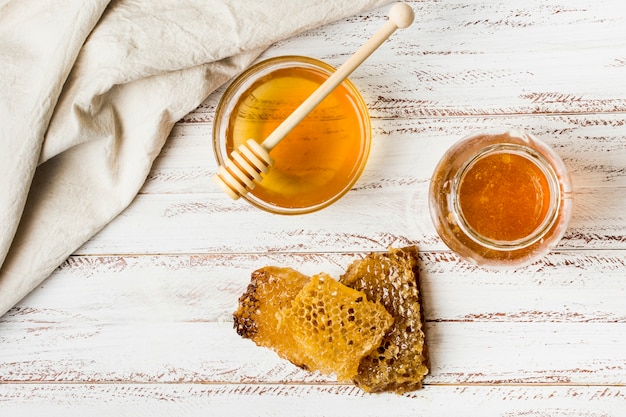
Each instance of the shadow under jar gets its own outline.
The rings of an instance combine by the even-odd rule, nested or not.
[[[535,137],[527,133],[514,130],[503,130],[494,132],[480,132],[461,139],[446,152],[435,169],[429,191],[429,203],[432,220],[439,235],[448,247],[473,264],[499,268],[525,266],[543,256],[560,241],[568,225],[572,209],[572,184],[564,163],[552,149]]]
[[[242,198],[258,208],[277,214],[301,214],[316,211],[335,202],[351,189],[360,176],[367,162],[371,145],[371,128],[369,114],[364,100],[354,85],[349,80],[345,80],[293,129],[271,152],[274,163],[258,184]],[[222,165],[233,150],[250,138],[260,143],[335,71],[334,67],[313,58],[298,56],[281,56],[259,62],[237,77],[227,89],[219,102],[213,127],[213,146],[218,165]]]

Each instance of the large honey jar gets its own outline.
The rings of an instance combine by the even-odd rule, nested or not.
[[[369,115],[364,101],[351,80],[345,80],[335,89],[301,122],[291,131],[271,153],[274,163],[263,179],[243,198],[253,205],[273,213],[286,214],[301,214],[318,210],[336,201],[355,185],[365,166],[371,145],[371,129]],[[252,66],[233,81],[224,93],[217,108],[213,129],[214,149],[218,165],[222,164],[231,152],[249,139],[261,142],[335,71],[333,67],[316,59],[299,56],[283,56],[262,61]]]

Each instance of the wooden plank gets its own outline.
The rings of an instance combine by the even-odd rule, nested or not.
[[[618,0],[558,2],[548,4],[535,0],[512,6],[505,1],[487,2],[480,1],[456,2],[421,1],[412,3],[416,13],[416,22],[409,28],[394,34],[393,40],[382,47],[350,77],[362,92],[375,118],[390,118],[554,113],[624,112],[626,108],[626,86],[620,82],[626,62],[626,46],[623,42],[623,29],[626,19]],[[336,66],[345,61],[377,28],[384,19],[386,8],[376,13],[361,14],[278,43],[260,58],[291,54],[306,55],[322,59]],[[211,120],[216,101],[212,98],[182,120],[189,122]]]
[[[568,417],[622,417],[626,408],[626,393],[623,387],[583,386],[567,387],[487,386],[467,387],[428,386],[423,390],[403,396],[393,395],[367,395],[352,387],[337,385],[259,385],[145,384],[138,385],[118,384],[10,384],[0,386],[0,402],[4,413],[13,417],[40,415],[69,417],[91,415],[147,415],[155,417],[176,415],[197,416],[217,415],[238,417],[252,414],[262,416],[295,416],[306,415],[310,417],[336,415],[367,417],[394,417],[479,415],[483,417]]]
[[[450,55],[412,58],[420,61],[420,70],[409,70],[416,65],[399,59],[394,60],[387,57],[380,57],[380,62],[372,62],[372,68],[364,67],[350,77],[361,93],[373,118],[388,119],[444,117],[508,116],[520,114],[546,114],[561,115],[595,113],[623,113],[626,109],[625,89],[618,81],[626,64],[613,64],[604,62],[600,68],[594,66],[605,59],[605,55],[594,57],[592,52],[589,59],[581,62],[579,52],[571,52],[568,57],[551,50],[535,57],[542,63],[529,64],[514,54],[495,54],[491,56],[473,55],[468,56]],[[186,123],[211,122],[223,89],[219,89],[196,109],[180,120]],[[608,61],[619,62],[626,53],[623,49]],[[302,49],[300,55],[313,56],[307,49]],[[577,79],[564,78],[564,74],[575,74]]]
[[[323,254],[289,253],[227,254],[210,255],[98,256],[72,256],[42,285],[43,289],[32,294],[0,320],[0,324],[20,323],[25,328],[36,328],[38,324],[48,322],[52,325],[61,325],[65,320],[108,323],[122,321],[230,322],[238,298],[246,289],[252,271],[266,265],[290,266],[310,275],[324,271],[338,277],[361,253],[327,253]],[[528,268],[504,273],[480,269],[447,252],[420,252],[420,278],[424,299],[426,320],[436,322],[501,322],[626,323],[626,284],[623,279],[626,262],[625,251],[586,251],[554,252]]]
[[[359,189],[369,188],[398,187],[412,188],[429,180],[437,163],[445,151],[456,141],[467,135],[478,131],[506,127],[513,127],[531,132],[554,148],[566,164],[576,188],[626,186],[626,114],[594,114],[588,115],[434,118],[418,123],[411,120],[373,120],[373,148],[363,176],[357,185]],[[218,191],[211,178],[217,169],[212,147],[212,126],[208,123],[177,124],[155,163],[141,193],[201,193]]]
[[[184,382],[207,383],[331,383],[334,378],[305,371],[278,357],[271,350],[259,347],[237,335],[231,323],[159,321],[144,321],[106,322],[69,319],[61,323],[5,323],[0,339],[5,346],[0,363],[0,380],[4,383],[29,382],[78,382],[167,383]],[[424,381],[429,384],[503,384],[622,385],[626,383],[626,323],[429,322],[426,328],[431,360],[431,372]],[[155,315],[163,314],[164,306],[155,306]]]
[[[318,212],[302,216],[283,216],[269,214],[242,201],[232,201],[221,192],[206,194],[144,194],[137,197],[131,206],[99,233],[77,250],[76,254],[190,253],[311,252],[352,252],[380,250],[392,245],[416,244],[426,251],[447,250],[434,229],[428,209],[428,183],[419,183],[409,186],[358,189],[353,190],[332,206]],[[626,249],[626,214],[623,210],[626,197],[626,187],[583,188],[575,193],[573,215],[568,229],[558,248],[563,249]]]

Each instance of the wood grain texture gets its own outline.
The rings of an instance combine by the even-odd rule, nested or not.
[[[305,222],[300,217],[271,215],[254,208],[241,201],[234,202],[221,193],[203,194],[168,194],[140,195],[128,209],[96,236],[75,252],[82,255],[117,253],[218,253],[231,251],[240,253],[346,251],[353,252],[385,249],[390,245],[416,244],[426,251],[446,249],[437,235],[430,218],[428,203],[428,182],[404,187],[385,186],[353,190],[332,206],[319,212],[307,215]],[[622,210],[626,203],[626,187],[583,188],[575,192],[573,215],[568,229],[558,249],[626,249],[626,212]]]
[[[617,0],[605,0],[591,3],[587,0],[544,2],[534,0],[512,6],[506,1],[486,2],[478,0],[440,3],[435,1],[412,2],[417,17],[413,26],[394,35],[394,40],[384,45],[351,77],[364,96],[374,118],[412,118],[452,116],[594,113],[626,111],[626,87],[622,81],[626,59],[626,45],[623,28],[624,14],[623,5]],[[383,11],[375,15],[368,14],[306,33],[301,36],[281,42],[262,57],[290,54],[307,54],[338,66],[374,31],[384,15]],[[186,117],[184,121],[210,121],[217,101],[209,101]],[[345,30],[347,24],[352,25],[352,30]]]
[[[4,323],[36,323],[43,320],[46,314],[55,314],[54,324],[68,317],[105,321],[134,320],[140,321],[169,319],[184,322],[230,322],[239,297],[246,289],[252,271],[267,265],[292,266],[309,275],[325,272],[338,277],[352,261],[360,258],[364,253],[295,253],[278,252],[251,254],[96,256],[72,256],[43,284],[44,290],[33,293],[3,318]],[[626,257],[623,251],[556,251],[526,268],[505,273],[482,269],[468,264],[449,252],[421,252],[419,261],[421,285],[424,297],[426,320],[436,322],[456,321],[561,322],[589,322],[626,323],[626,283],[623,279]]]
[[[46,291],[34,294],[3,317],[0,344],[4,346],[0,363],[0,382],[58,382],[83,381],[157,383],[193,382],[234,384],[240,381],[264,383],[332,382],[331,378],[305,372],[239,336],[233,331],[231,314],[249,281],[250,271],[266,264],[299,265],[308,273],[327,271],[336,274],[359,255],[337,254],[318,255],[281,253],[270,255],[214,255],[107,257],[72,257],[46,282]],[[428,384],[572,384],[618,385],[626,382],[626,328],[625,283],[621,279],[626,261],[621,252],[598,251],[593,257],[557,252],[528,270],[505,275],[470,267],[446,253],[421,253],[420,264],[427,329],[427,339],[431,350],[432,372],[427,378]],[[602,277],[585,273],[589,270],[600,272]]]
[[[341,415],[368,416],[619,417],[626,415],[626,87],[626,7],[618,0],[527,1],[522,3],[478,0],[452,1],[410,1],[417,15],[413,27],[396,34],[350,76],[366,100],[372,119],[373,146],[366,169],[353,190],[333,206],[308,216],[274,216],[228,198],[210,180],[216,169],[211,142],[213,116],[225,85],[175,126],[140,193],[130,207],[66,261],[42,285],[0,319],[0,414],[15,417],[43,414],[50,416],[119,415],[322,416]],[[232,328],[232,314],[253,270],[266,265],[292,266],[307,274],[326,272],[338,276],[350,262],[368,252],[412,244],[420,246],[420,268],[431,368],[424,389],[403,395],[369,395],[350,385],[335,384],[332,377],[306,372],[239,337]],[[440,157],[457,140],[474,131],[510,126],[531,132],[554,148],[566,163],[574,184],[574,213],[565,237],[554,251],[526,268],[505,272],[480,269],[461,260],[444,246],[430,222],[427,199],[430,177]],[[275,44],[259,59],[288,54],[308,55],[338,66],[381,25],[387,7],[318,28]]]
[[[177,415],[194,416],[214,415],[239,417],[243,415],[272,416],[301,416],[322,417],[339,413],[369,417],[457,416],[470,415],[489,417],[620,417],[626,400],[626,393],[623,387],[574,386],[570,387],[487,386],[433,387],[407,395],[366,395],[354,387],[339,385],[238,384],[234,385],[187,384],[29,384],[24,386],[0,385],[0,403],[8,415],[34,415],[44,408],[48,416],[118,415],[123,416],[147,415],[156,417]]]
[[[566,164],[576,188],[626,186],[626,114],[551,115],[529,116],[440,117],[426,120],[389,119],[372,119],[373,148],[364,173],[356,189],[401,186],[411,188],[429,181],[435,166],[445,151],[455,142],[465,136],[477,131],[510,127],[521,129],[532,133],[555,149]],[[220,193],[210,178],[217,169],[212,147],[212,126],[208,123],[179,123],[173,130],[161,154],[157,159],[142,192],[151,194],[178,193]]]
[[[90,322],[76,319],[68,324],[48,323],[23,326],[19,324],[6,326],[2,339],[3,343],[13,345],[20,341],[23,347],[2,362],[2,383],[49,382],[91,382],[176,383],[180,382],[237,384],[241,382],[258,383],[311,383],[332,382],[334,378],[304,371],[277,357],[273,352],[242,339],[233,331],[231,323],[216,323],[163,321]],[[442,322],[427,324],[427,340],[433,352],[431,356],[431,374],[424,379],[428,385],[475,384],[554,384],[621,385],[625,383],[626,356],[622,348],[626,342],[626,325],[622,323],[570,323]]]

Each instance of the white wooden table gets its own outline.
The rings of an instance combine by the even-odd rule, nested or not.
[[[626,415],[626,67],[626,4],[620,0],[501,1],[479,0],[441,2],[428,0],[413,3],[417,18],[412,28],[399,32],[350,77],[367,101],[373,121],[374,144],[367,168],[355,188],[336,204],[315,214],[294,217],[271,215],[230,199],[217,189],[210,178],[216,168],[211,149],[212,118],[223,87],[176,125],[142,192],[122,215],[68,259],[46,282],[0,319],[0,416],[160,416],[205,415],[326,416],[553,416],[620,417]],[[310,274],[322,271],[337,275],[360,254],[408,244],[420,246],[425,310],[432,369],[423,389],[403,396],[365,394],[358,389],[297,368],[234,333],[231,316],[253,270],[269,264],[291,266]],[[574,213],[567,233],[557,249],[528,268],[498,274],[470,266],[449,251],[435,233],[428,214],[427,197],[430,176],[440,156],[454,141],[475,130],[508,125],[530,131],[555,148],[571,171],[575,188]],[[290,54],[308,55],[339,66],[385,19],[384,9],[316,29],[273,46],[262,57]]]

